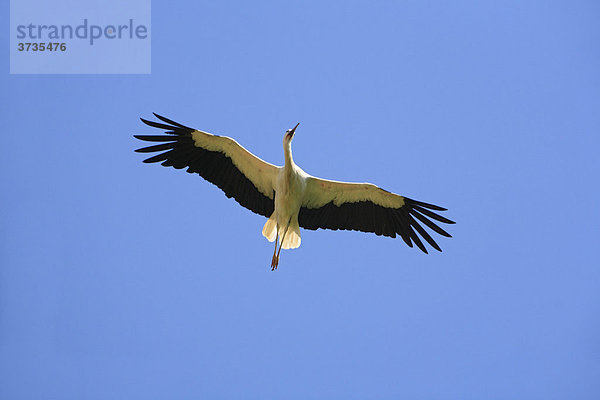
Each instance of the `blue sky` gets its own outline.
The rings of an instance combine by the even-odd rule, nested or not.
[[[201,398],[378,399],[596,399],[600,394],[600,276],[596,252],[600,235],[598,172],[600,113],[600,8],[595,1],[422,2],[154,2],[152,6],[152,73],[148,75],[9,75],[8,40],[0,42],[4,63],[0,96],[4,133],[0,169],[0,399]],[[142,162],[132,135],[154,133],[137,119],[156,112],[193,127],[233,137],[256,154],[272,163],[283,163],[281,140],[284,131],[301,121],[294,143],[294,160],[308,173],[330,179],[373,182],[393,192],[447,207],[453,239],[438,239],[445,252],[425,255],[397,240],[355,232],[303,231],[301,248],[283,252],[278,272],[270,272],[272,246],[260,234],[265,219],[242,208],[200,177]],[[3,19],[8,22],[8,5],[3,6]]]

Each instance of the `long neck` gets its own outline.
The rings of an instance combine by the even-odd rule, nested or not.
[[[291,141],[283,144],[285,161],[285,166],[284,166],[286,170],[291,170],[294,163],[292,155],[291,145]]]

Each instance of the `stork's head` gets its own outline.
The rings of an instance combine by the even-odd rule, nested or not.
[[[283,140],[284,144],[292,143],[291,142],[294,136],[296,129],[299,125],[299,122],[294,128],[290,129],[287,130],[284,136]]]

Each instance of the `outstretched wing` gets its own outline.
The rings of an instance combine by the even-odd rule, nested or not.
[[[158,144],[138,149],[135,152],[146,153],[161,152],[143,161],[147,163],[155,163],[160,162],[164,166],[171,166],[177,169],[187,168],[187,173],[197,173],[208,181],[214,184],[224,191],[227,197],[232,197],[241,205],[258,214],[268,217],[274,212],[274,179],[276,175],[277,167],[260,159],[240,145],[232,138],[214,135],[185,126],[154,113],[154,115],[164,123],[140,119],[146,124],[166,131],[164,135],[133,135],[138,139],[150,142],[161,142]]]
[[[374,233],[395,238],[398,233],[408,246],[413,247],[413,242],[426,254],[427,250],[420,237],[440,252],[441,249],[431,236],[419,223],[420,222],[433,231],[443,236],[452,237],[432,220],[448,224],[454,224],[454,222],[431,211],[446,211],[441,207],[413,200],[384,190],[370,183],[349,183],[322,179],[314,177],[307,177],[306,188],[298,219],[300,227],[307,229],[315,230],[319,228],[337,230],[354,230]]]

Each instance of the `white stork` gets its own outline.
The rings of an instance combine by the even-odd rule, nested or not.
[[[227,197],[232,197],[241,205],[256,213],[268,218],[261,232],[270,242],[276,242],[271,265],[272,270],[277,269],[281,249],[291,249],[299,247],[301,242],[300,227],[307,229],[357,230],[395,238],[397,233],[410,248],[414,243],[426,254],[427,250],[417,233],[436,250],[442,250],[418,221],[442,236],[452,237],[431,220],[449,224],[454,222],[432,211],[446,211],[442,207],[410,199],[387,191],[369,183],[350,183],[321,179],[308,174],[295,164],[292,156],[291,143],[298,125],[286,131],[283,138],[285,162],[283,168],[266,162],[249,152],[232,138],[215,135],[188,127],[154,113],[163,123],[140,119],[148,126],[166,130],[166,135],[133,135],[139,140],[163,143],[135,150],[141,153],[161,152],[143,161],[147,163],[162,162],[162,166],[171,166],[177,169],[187,168],[187,172],[198,174],[224,191]]]

